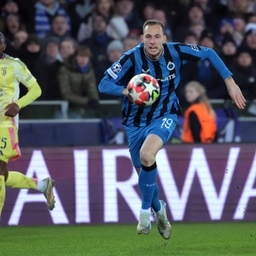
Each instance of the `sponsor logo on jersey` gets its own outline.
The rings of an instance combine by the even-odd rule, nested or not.
[[[147,69],[147,70],[142,69],[142,73],[149,74],[149,71],[151,70]]]
[[[173,80],[175,78],[175,74],[170,74],[169,76],[159,79],[158,77],[157,81],[165,82],[166,81]]]

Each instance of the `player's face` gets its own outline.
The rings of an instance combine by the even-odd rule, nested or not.
[[[159,25],[147,25],[144,29],[144,33],[142,36],[142,40],[144,43],[145,50],[147,55],[152,59],[157,59],[161,56],[163,49],[163,44],[166,40],[166,36],[165,36],[161,26]]]
[[[0,36],[0,58],[1,58],[6,48],[6,46],[4,38]]]

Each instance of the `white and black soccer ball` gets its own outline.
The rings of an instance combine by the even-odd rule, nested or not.
[[[149,106],[153,104],[159,97],[160,93],[160,87],[156,79],[148,74],[142,74],[135,75],[129,82],[127,87],[128,91],[128,96],[131,102],[137,105],[142,106]]]

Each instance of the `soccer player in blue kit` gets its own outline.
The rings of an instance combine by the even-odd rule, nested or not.
[[[151,229],[150,217],[152,208],[154,212],[159,233],[165,240],[171,237],[172,229],[167,217],[166,210],[166,203],[158,198],[159,190],[156,183],[157,173],[156,154],[166,143],[170,139],[171,135],[174,130],[177,123],[177,115],[180,113],[179,100],[176,95],[175,90],[179,84],[181,67],[187,62],[208,59],[218,72],[225,82],[228,91],[230,96],[239,109],[244,109],[246,101],[239,87],[233,79],[231,73],[217,54],[213,49],[195,45],[189,45],[178,43],[166,43],[166,38],[163,24],[157,20],[147,20],[143,26],[142,43],[122,55],[122,57],[107,70],[98,87],[100,92],[124,97],[122,108],[123,124],[125,124],[131,158],[134,166],[139,176],[138,181],[142,198],[142,202],[137,229],[138,234],[148,234]],[[160,86],[160,96],[154,104],[146,107],[142,107],[131,103],[128,98],[127,84],[132,77],[141,73],[146,73],[156,78]]]

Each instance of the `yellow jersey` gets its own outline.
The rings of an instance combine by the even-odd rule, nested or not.
[[[20,108],[25,107],[36,99],[41,95],[41,89],[37,82],[35,78],[31,73],[26,66],[20,59],[11,57],[4,53],[0,61],[0,127],[18,127],[18,113],[14,118],[5,116],[6,109],[4,108],[9,104],[15,102]],[[26,95],[19,99],[20,89],[19,84],[22,83],[28,90]]]

